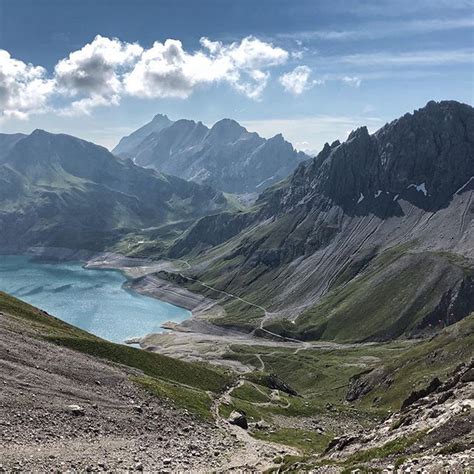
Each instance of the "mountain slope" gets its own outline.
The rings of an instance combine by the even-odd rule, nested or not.
[[[216,323],[259,327],[291,337],[348,341],[385,339],[429,332],[464,317],[474,309],[474,247],[472,195],[474,188],[474,108],[454,102],[429,102],[426,107],[388,124],[371,136],[364,127],[352,133],[346,142],[327,145],[316,158],[300,165],[290,178],[263,193],[254,208],[246,212],[203,218],[170,250],[173,257],[192,256],[193,249],[220,244],[203,256],[194,256],[192,276],[218,289],[243,297],[267,310],[264,321],[262,311],[234,302],[228,306],[227,316]],[[189,284],[195,291],[203,291],[198,284]]]
[[[280,134],[268,140],[248,131],[233,120],[225,119],[218,122],[210,129],[201,123],[188,120],[179,120],[151,133],[142,134],[141,129],[152,130],[153,121],[137,131],[142,138],[140,142],[134,140],[132,146],[125,145],[124,138],[112,152],[126,159],[130,158],[138,165],[155,168],[162,172],[200,183],[207,184],[219,190],[235,193],[258,192],[289,175],[302,160],[310,159],[305,153],[295,151],[290,143],[286,142]]]
[[[179,470],[201,470],[211,465],[217,467],[226,462],[229,449],[235,444],[225,435],[214,428],[209,410],[212,400],[231,379],[223,371],[183,362],[122,345],[110,343],[63,322],[0,291],[0,374],[2,385],[0,409],[3,442],[0,451],[3,469],[7,471],[22,469],[31,472],[70,468],[82,471],[93,470],[136,470],[158,471],[168,468]]]
[[[139,167],[128,161],[119,160],[104,148],[67,135],[55,135],[37,129],[32,134],[17,141],[5,156],[1,165],[2,187],[0,191],[0,246],[20,249],[34,245],[80,249],[103,249],[117,242],[128,233],[151,227],[156,227],[175,222],[190,222],[200,216],[225,209],[227,205],[224,196],[212,189]]]

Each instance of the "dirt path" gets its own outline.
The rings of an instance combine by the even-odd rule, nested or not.
[[[178,275],[185,279],[190,280],[199,284],[204,287],[213,291],[224,295],[233,299],[238,300],[248,305],[256,308],[260,310],[265,314],[261,321],[259,327],[260,330],[272,336],[283,340],[297,343],[302,344],[306,344],[305,342],[292,338],[286,337],[276,333],[270,331],[264,328],[264,322],[271,318],[274,313],[270,312],[265,308],[260,305],[251,302],[243,298],[231,293],[221,290],[215,288],[198,279],[193,278],[185,275],[179,272]]]
[[[277,457],[281,457],[289,455],[296,455],[300,454],[296,449],[274,443],[264,441],[253,438],[246,430],[235,425],[231,424],[220,415],[220,406],[230,402],[232,392],[243,385],[244,381],[241,377],[235,383],[227,388],[227,390],[214,400],[211,411],[216,421],[217,426],[236,439],[240,446],[233,450],[226,462],[226,472],[232,471],[245,472],[249,471],[254,472],[263,472],[279,466],[273,461]]]

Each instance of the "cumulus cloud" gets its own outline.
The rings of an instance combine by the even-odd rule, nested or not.
[[[294,95],[300,95],[311,87],[316,84],[322,84],[324,81],[314,80],[310,80],[311,73],[311,69],[307,66],[298,66],[292,71],[284,74],[280,76],[279,81],[285,90],[285,91],[290,93]]]
[[[163,43],[155,42],[151,49],[145,51],[131,72],[126,75],[124,80],[126,91],[131,95],[142,97],[174,97],[185,98],[189,96],[197,86],[202,85],[223,82],[230,84],[234,89],[254,99],[258,99],[266,86],[269,76],[267,68],[285,63],[288,58],[288,52],[269,43],[263,42],[251,36],[243,39],[240,43],[234,42],[228,45],[205,38],[201,39],[202,50],[190,53],[185,51],[180,41],[168,39]]]
[[[79,50],[70,53],[69,57],[59,61],[55,67],[55,76],[57,91],[63,94],[80,98],[71,104],[71,109],[87,113],[91,108],[101,105],[108,105],[117,104],[122,90],[122,83],[121,74],[129,67],[136,62],[143,52],[143,48],[137,44],[124,43],[117,39],[111,39],[97,35],[93,41]]]
[[[0,50],[0,116],[10,116],[23,119],[28,117],[31,112],[39,112],[45,109],[48,98],[52,94],[54,87],[54,81],[46,78],[46,71],[44,68],[25,63],[19,60],[12,58],[8,52],[4,50]]]
[[[270,79],[269,69],[286,63],[290,55],[286,50],[250,36],[237,42],[225,43],[202,37],[199,50],[187,51],[179,40],[169,39],[163,42],[155,42],[148,50],[136,43],[127,43],[115,38],[109,38],[98,35],[89,43],[60,60],[49,75],[44,68],[27,64],[12,58],[7,51],[0,50],[0,114],[5,115],[25,116],[44,110],[51,97],[60,98],[61,106],[56,112],[68,115],[89,113],[94,107],[117,105],[124,96],[147,98],[161,98],[165,97],[188,98],[198,86],[225,83],[238,92],[252,99],[259,100]]]

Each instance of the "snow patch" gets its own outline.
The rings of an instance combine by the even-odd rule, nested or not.
[[[407,188],[408,189],[414,187],[419,193],[419,191],[423,192],[423,193],[426,197],[428,193],[427,192],[425,183],[422,183],[418,185],[414,184],[410,184]]]
[[[364,195],[361,193],[360,192],[360,196],[357,202],[358,205],[364,198]]]
[[[377,198],[381,195],[382,191],[383,190],[379,190],[375,193],[374,197]]]
[[[396,194],[393,199],[393,201],[396,201],[398,199],[399,195],[400,194]]]

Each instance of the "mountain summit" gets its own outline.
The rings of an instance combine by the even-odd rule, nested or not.
[[[234,120],[226,118],[215,123],[210,129],[201,123],[188,120],[179,120],[174,122],[159,120],[159,127],[153,126],[156,117],[150,123],[120,141],[113,153],[123,158],[129,158],[140,166],[153,168],[165,173],[203,184],[207,184],[219,190],[234,193],[259,192],[287,176],[303,161],[310,158],[302,152],[298,152],[280,135],[268,140],[248,131]]]
[[[133,153],[134,148],[136,147],[151,134],[160,132],[163,129],[169,126],[173,123],[166,115],[160,114],[156,114],[152,120],[152,121],[125,137],[123,137],[113,151],[117,155],[126,155],[129,153]]]

